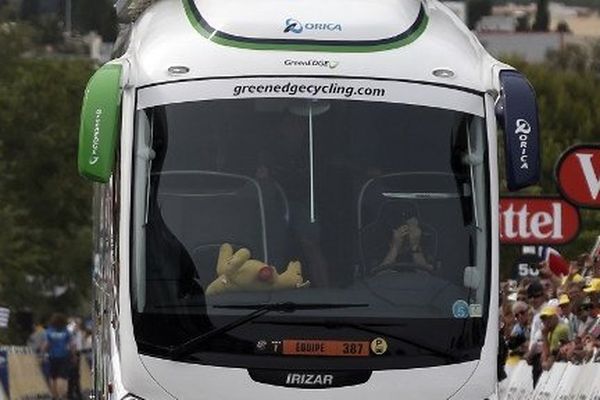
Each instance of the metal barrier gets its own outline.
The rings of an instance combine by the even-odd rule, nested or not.
[[[525,361],[520,361],[515,367],[511,368],[507,383],[500,384],[499,400],[600,400],[600,362],[589,362],[581,365],[565,362],[556,362],[549,371],[544,371],[540,377],[537,386],[533,388],[531,368]]]
[[[7,398],[16,400],[38,398],[46,398],[50,396],[47,383],[42,373],[41,364],[37,357],[31,349],[27,347],[6,346],[0,348],[0,382]]]
[[[48,386],[48,364],[47,360],[41,360],[29,347],[11,346],[0,346],[0,400],[16,400],[47,399],[51,398]],[[92,376],[89,363],[83,354],[80,358],[79,370],[80,372],[80,388],[83,395],[89,394],[92,386]]]
[[[505,393],[502,399],[509,400],[518,400],[525,399],[527,395],[533,391],[533,386],[531,366],[529,366],[526,362],[522,361],[517,364],[512,371],[510,376],[506,379],[510,379]]]

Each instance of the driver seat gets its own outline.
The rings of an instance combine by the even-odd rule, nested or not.
[[[394,176],[384,176],[367,181],[362,189],[359,197],[358,214],[359,249],[362,271],[365,275],[374,268],[380,265],[389,250],[393,235],[393,230],[405,224],[410,217],[417,217],[422,232],[421,237],[421,247],[426,258],[432,265],[437,256],[438,238],[435,229],[422,218],[417,204],[417,200],[413,199],[396,198],[389,196],[390,192],[398,191],[398,182],[394,182]]]

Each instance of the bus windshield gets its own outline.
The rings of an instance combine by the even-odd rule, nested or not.
[[[261,366],[268,357],[270,365],[302,365],[310,360],[324,369],[384,369],[445,364],[478,358],[485,335],[489,298],[490,231],[489,168],[485,120],[481,115],[426,105],[344,99],[250,97],[246,98],[221,98],[138,107],[134,148],[134,162],[131,290],[136,340],[142,353],[169,358],[177,348],[177,356],[188,362],[243,367]],[[377,350],[376,339],[386,344]]]

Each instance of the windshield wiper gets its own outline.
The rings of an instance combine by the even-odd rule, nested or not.
[[[447,351],[435,348],[415,341],[373,328],[370,326],[379,326],[383,325],[388,326],[394,326],[398,324],[364,324],[349,322],[344,322],[328,320],[312,322],[292,322],[282,321],[264,322],[262,323],[273,325],[284,325],[288,326],[292,325],[307,326],[318,326],[330,329],[344,328],[345,327],[351,328],[385,337],[391,338],[413,346],[420,349],[427,351],[436,356],[452,362],[461,361],[461,358]]]
[[[254,310],[254,311],[220,327],[216,328],[204,333],[170,349],[170,356],[174,359],[179,358],[211,339],[249,322],[269,312],[293,312],[299,310],[338,309],[340,308],[368,307],[368,304],[312,303],[304,303],[284,302],[282,303],[250,304],[238,305],[213,305],[213,308],[222,309],[239,309]]]

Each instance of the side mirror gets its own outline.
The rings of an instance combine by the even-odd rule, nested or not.
[[[117,137],[119,136],[119,128],[122,66],[118,64],[105,64],[90,79],[86,88],[82,106],[79,137],[78,162],[79,173],[88,179],[97,182],[108,182],[113,171],[115,159]]]
[[[496,106],[496,116],[505,133],[504,137],[507,185],[510,192],[538,183],[540,176],[540,146],[538,112],[535,93],[532,87],[526,78],[518,72],[513,70],[501,70],[499,76],[501,91]]]
[[[464,268],[463,283],[464,287],[471,289],[476,290],[480,287],[481,276],[477,268],[477,267],[468,266]]]

